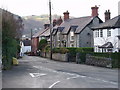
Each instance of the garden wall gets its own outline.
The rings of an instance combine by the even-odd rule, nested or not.
[[[99,66],[104,67],[110,67],[111,69],[112,65],[112,61],[111,58],[98,57],[89,55],[88,53],[86,56],[86,62],[85,63],[89,65]]]
[[[67,61],[67,54],[54,53],[52,55],[52,59],[54,60],[63,61]],[[41,56],[46,58],[50,58],[50,53],[46,53],[42,52],[41,55]]]

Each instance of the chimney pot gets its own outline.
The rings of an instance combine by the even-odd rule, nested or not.
[[[53,27],[56,25],[57,21],[55,18],[53,21]]]
[[[69,14],[68,10],[62,14],[64,14],[64,21],[69,19]]]
[[[94,16],[98,16],[98,10],[99,6],[98,8],[96,4],[94,7],[91,7],[92,11],[92,14],[93,18]]]
[[[109,9],[107,10],[106,10],[104,14],[105,14],[105,22],[110,19],[110,14],[111,14]]]

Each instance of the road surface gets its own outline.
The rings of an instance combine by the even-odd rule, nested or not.
[[[116,69],[111,69],[98,67],[72,63],[55,61],[44,58],[33,56],[25,56],[21,59],[19,59],[19,64],[18,66],[14,66],[11,70],[3,71],[3,79],[2,86],[4,88],[118,88],[118,70]]]

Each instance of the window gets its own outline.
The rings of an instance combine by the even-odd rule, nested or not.
[[[99,37],[99,30],[97,30],[97,37]]]
[[[74,38],[74,32],[72,30],[70,33],[70,38],[73,42]]]
[[[99,37],[99,30],[96,30],[95,33],[95,37]]]
[[[74,47],[74,44],[71,44],[71,47]]]
[[[58,32],[58,36],[56,37],[58,37],[58,41],[60,41],[60,32]]]
[[[107,29],[107,37],[110,37],[111,35],[111,30],[109,29]]]
[[[100,37],[103,37],[103,30],[100,30]]]

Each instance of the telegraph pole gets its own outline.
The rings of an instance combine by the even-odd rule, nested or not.
[[[50,58],[52,61],[52,26],[51,19],[52,21],[51,14],[51,0],[49,0],[49,14],[50,26]]]
[[[31,56],[32,54],[32,28],[31,30]]]

